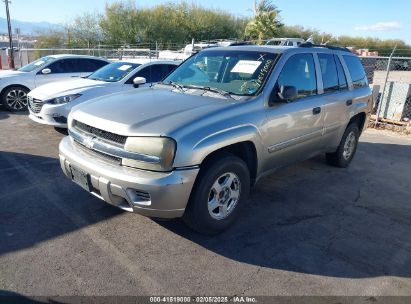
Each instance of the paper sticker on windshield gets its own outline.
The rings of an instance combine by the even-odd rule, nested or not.
[[[261,64],[262,63],[261,61],[241,60],[234,66],[234,68],[230,71],[233,73],[238,73],[253,74]]]
[[[123,65],[119,67],[118,70],[125,71],[132,67],[132,65]]]
[[[33,64],[36,66],[37,66],[41,65],[45,63],[44,61],[38,61]]]

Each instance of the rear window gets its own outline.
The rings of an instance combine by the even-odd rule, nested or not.
[[[80,59],[81,68],[81,72],[93,72],[99,69],[108,64],[109,63],[101,60],[89,59]]]
[[[339,56],[334,56],[337,67],[338,76],[339,82],[339,88],[342,89],[347,89],[348,87],[348,85],[345,73],[343,67],[339,58],[337,57]]]
[[[367,86],[368,84],[367,76],[359,58],[355,56],[343,56],[348,68],[353,84],[354,88],[359,88]]]
[[[335,63],[334,56],[330,54],[318,54],[322,75],[323,84],[324,92],[326,93],[336,91],[340,90],[339,89],[339,84],[336,64]]]

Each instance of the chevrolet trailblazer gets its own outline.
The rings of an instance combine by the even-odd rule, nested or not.
[[[60,143],[60,160],[62,169],[67,176],[92,194],[117,207],[151,217],[162,218],[182,217],[189,226],[202,233],[211,234],[219,233],[233,223],[246,201],[250,189],[260,178],[276,169],[324,153],[329,164],[339,167],[347,167],[354,157],[361,132],[366,128],[372,99],[365,72],[359,58],[345,49],[341,48],[304,44],[298,47],[246,46],[207,49],[189,58],[163,81],[153,87],[101,97],[74,108],[68,119],[69,135]]]

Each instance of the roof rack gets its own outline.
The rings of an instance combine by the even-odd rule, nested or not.
[[[298,47],[303,47],[308,48],[315,47],[326,48],[332,50],[337,50],[347,52],[351,52],[348,48],[335,46],[327,45],[321,45],[315,44],[308,42],[298,45],[300,46]]]

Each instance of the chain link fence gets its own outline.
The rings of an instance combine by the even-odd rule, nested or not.
[[[116,60],[136,58],[155,58],[175,60],[181,60],[188,56],[184,51],[186,44],[143,43],[145,44],[131,45],[101,45],[95,48],[20,48],[22,49],[15,48],[14,55],[15,67],[18,68],[27,64],[41,57],[50,55],[65,54],[90,55],[92,56],[103,57],[112,60]],[[8,53],[7,48],[0,50],[1,66],[4,69],[8,69]]]
[[[396,56],[394,51],[390,57],[361,57],[362,62],[366,71],[369,82],[374,91],[374,102],[372,114],[374,114],[377,121],[384,123],[403,123],[408,124],[411,120],[411,57],[406,56],[402,57]]]

